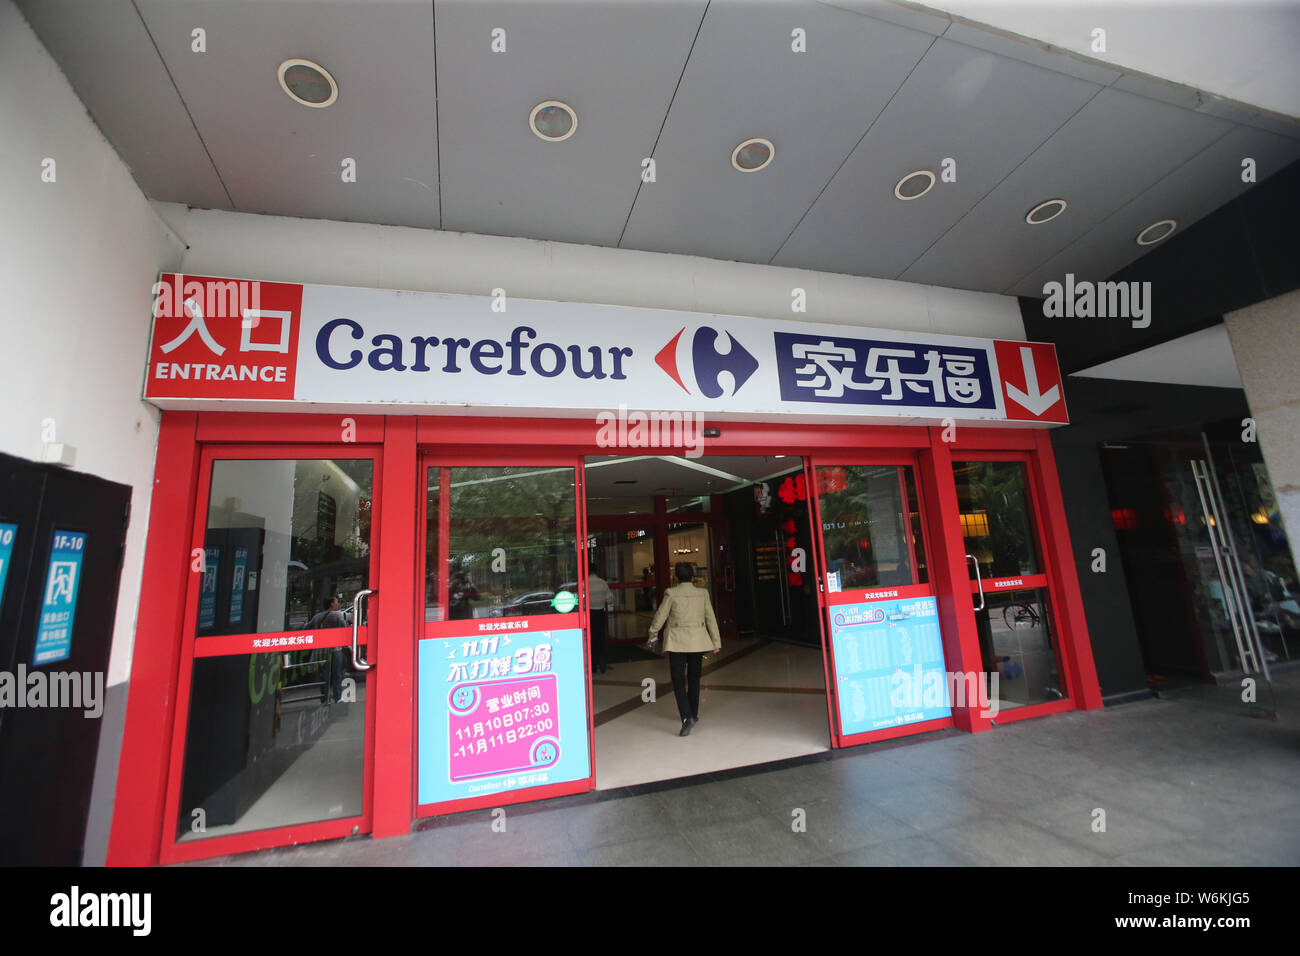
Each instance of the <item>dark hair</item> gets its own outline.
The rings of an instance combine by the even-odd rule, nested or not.
[[[685,562],[678,562],[675,567],[675,571],[679,582],[683,583],[693,581],[695,574],[694,567],[691,563]]]

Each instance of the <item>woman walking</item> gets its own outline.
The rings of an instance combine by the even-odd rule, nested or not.
[[[676,565],[677,586],[668,589],[649,627],[650,642],[654,643],[660,630],[664,629],[664,650],[668,653],[673,684],[682,724],[679,736],[687,736],[698,719],[702,658],[706,652],[720,651],[720,635],[708,591],[693,585],[694,569],[690,563],[683,562]]]

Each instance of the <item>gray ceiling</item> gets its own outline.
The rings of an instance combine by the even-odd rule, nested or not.
[[[726,492],[754,481],[800,469],[802,461],[796,457],[756,456],[704,456],[692,458],[675,455],[657,456],[593,456],[586,459],[585,482],[589,498],[642,498],[660,494],[676,496],[699,496]]]
[[[536,0],[526,3],[407,0],[18,0],[19,6],[150,199],[247,212],[424,227],[671,252],[1027,295],[1068,271],[1080,278],[1104,278],[1140,256],[1135,234],[1156,219],[1175,218],[1181,230],[1242,192],[1241,160],[1252,156],[1261,181],[1300,156],[1300,126],[1229,103],[887,2],[853,9],[813,0]],[[290,56],[320,61],[340,83],[338,103],[319,111],[295,104],[278,87],[276,67]],[[526,126],[531,107],[545,99],[566,100],[579,114],[576,134],[562,143],[543,143]],[[936,171],[951,156],[958,178],[909,203],[894,198],[894,183],[918,167]],[[760,173],[740,174],[729,165],[732,148],[752,135],[774,142],[775,161]],[[1050,223],[1029,227],[1023,217],[1033,205],[1055,196],[1068,200],[1068,211]],[[791,53],[791,29],[807,31],[807,53]],[[490,51],[491,29],[506,30],[506,53]],[[207,53],[191,52],[191,30],[206,30]],[[641,182],[642,159],[655,158],[657,181]],[[356,159],[357,182],[343,183],[340,162]]]

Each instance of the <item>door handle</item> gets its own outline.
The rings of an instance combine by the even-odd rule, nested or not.
[[[980,611],[985,610],[985,597],[982,585],[982,579],[978,561],[973,554],[966,554],[966,558],[972,562],[976,571],[978,592],[980,597],[980,605],[973,610]]]
[[[353,670],[364,671],[370,669],[374,666],[360,656],[358,645],[362,603],[368,596],[378,594],[377,589],[363,589],[355,595],[352,603],[353,613],[351,654]]]

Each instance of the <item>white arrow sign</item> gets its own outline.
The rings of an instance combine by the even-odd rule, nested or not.
[[[1059,390],[1057,386],[1053,386],[1044,393],[1040,392],[1031,348],[1021,346],[1019,350],[1024,370],[1027,392],[1023,391],[1008,383],[1006,387],[1007,395],[1036,416],[1040,416],[1059,400]]]

